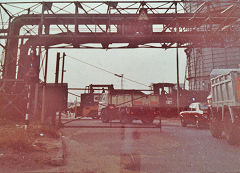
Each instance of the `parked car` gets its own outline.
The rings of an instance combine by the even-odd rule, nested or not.
[[[189,105],[189,108],[185,111],[180,112],[180,116],[181,124],[182,127],[185,127],[189,124],[196,125],[197,129],[198,128],[205,126],[208,126],[209,120],[209,110],[207,105],[202,103],[193,103]]]

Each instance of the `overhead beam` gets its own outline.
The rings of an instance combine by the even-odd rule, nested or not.
[[[199,31],[189,32],[180,29],[178,34],[176,34],[177,28],[186,28],[190,31],[200,27],[199,24],[205,23],[204,22],[209,15],[204,13],[200,13],[196,16],[192,13],[175,13],[171,14],[148,14],[148,20],[144,21],[138,21],[139,14],[44,14],[44,21],[42,21],[43,14],[34,14],[22,15],[13,19],[9,27],[7,49],[12,50],[7,52],[6,56],[4,78],[16,78],[16,66],[18,50],[18,38],[35,38],[36,46],[42,45],[47,46],[48,42],[50,43],[52,39],[59,39],[62,43],[69,42],[82,44],[83,43],[100,43],[103,45],[107,45],[113,43],[129,43],[133,45],[139,45],[149,43],[177,43],[181,44],[186,43],[198,43],[202,42],[204,44],[207,42],[221,42],[222,38],[226,34],[225,32],[209,33],[205,31],[203,32]],[[115,33],[111,31],[99,33],[95,32],[85,33],[84,32],[74,33],[68,32],[62,35],[53,35],[45,34],[34,36],[30,36],[20,35],[19,37],[20,29],[25,25],[38,25],[42,22],[43,25],[80,25],[93,25],[97,26],[104,25],[114,25],[118,26]],[[211,18],[213,24],[218,25],[222,24],[226,17],[223,13],[222,15],[212,13]],[[161,32],[161,31],[154,33],[151,27],[159,24],[166,25],[170,28],[169,32]],[[237,21],[240,17],[240,15],[234,13],[229,16],[228,14],[228,21]],[[0,36],[0,38],[6,38],[6,36]]]
[[[110,24],[120,24],[123,22],[134,21],[138,20],[139,15],[137,14],[110,14],[112,15],[104,14],[50,14],[44,14],[44,19],[45,23],[48,23],[52,25],[63,24],[74,24],[76,19],[79,25],[80,24],[108,24],[110,21]],[[194,22],[204,21],[208,16],[208,15],[204,13],[200,13],[196,16],[195,16],[193,21],[193,19],[194,13],[180,13],[176,14],[148,14],[149,21],[146,21],[152,24],[169,24],[170,21],[177,21],[180,23],[186,24],[185,22],[189,23],[194,24]],[[21,25],[35,25],[39,24],[41,17],[41,15],[35,14],[31,15],[23,15],[15,18],[13,24],[16,25],[16,24]],[[222,22],[226,17],[225,15],[213,14],[212,13],[211,18],[213,20],[214,24],[218,24]],[[235,13],[228,17],[229,20],[236,20],[240,18],[240,15]]]

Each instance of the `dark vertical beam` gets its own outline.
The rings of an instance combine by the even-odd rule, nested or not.
[[[40,37],[43,33],[43,29],[44,19],[44,6],[42,3],[42,11],[41,18],[38,29],[38,34]],[[39,68],[40,66],[40,60],[42,52],[42,48],[40,44],[38,47],[38,49],[39,53],[38,51],[39,59]],[[44,77],[45,79],[45,76]]]
[[[56,66],[55,80],[55,83],[58,83],[59,73],[59,68],[60,56],[60,52],[57,52]]]
[[[46,55],[45,59],[46,57],[45,62],[45,66],[44,79],[44,83],[47,83],[47,79],[48,65],[48,60],[49,52],[49,48],[47,47],[45,47],[46,51]]]
[[[78,2],[75,2],[75,15],[74,19],[75,27],[75,33],[77,34],[79,32],[77,18],[77,16],[79,13],[78,7],[79,8]]]
[[[44,22],[44,5],[42,2],[41,6],[42,4],[42,9],[41,18],[38,29],[38,35],[42,35],[43,26]]]
[[[62,59],[63,57],[62,64],[62,70],[61,83],[63,83],[64,75],[65,69],[64,71],[65,62],[65,58],[66,54],[64,53],[63,52],[63,56]]]
[[[47,79],[48,63],[49,50],[48,46],[45,47],[46,53],[45,65],[44,82],[43,89],[42,98],[42,102],[41,119],[41,123],[43,124],[45,123],[45,119],[46,105],[46,87]],[[38,31],[40,36],[42,33],[42,27],[44,23],[44,8],[42,3],[42,10],[41,23],[39,27],[39,30]],[[50,30],[49,32],[49,28],[50,26],[49,25],[45,25],[45,34],[49,34]]]
[[[49,47],[47,46],[45,46],[46,53],[45,66],[44,79],[44,83],[47,83],[47,79],[48,65],[49,50]],[[45,34],[48,35],[49,35],[50,31],[50,25],[45,25]]]
[[[179,116],[180,110],[180,94],[179,90],[180,92],[179,79],[179,49],[178,51],[179,47],[179,43],[177,43],[176,53],[176,57],[177,73],[177,116]],[[177,21],[176,26],[177,37],[179,34],[179,24]],[[177,14],[178,12],[177,3],[175,3],[175,13]]]

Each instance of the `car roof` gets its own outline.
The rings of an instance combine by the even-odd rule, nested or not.
[[[190,105],[202,104],[199,102],[193,102],[195,103],[191,103]]]

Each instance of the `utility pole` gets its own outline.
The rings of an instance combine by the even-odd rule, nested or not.
[[[64,74],[65,70],[64,71],[65,61],[65,57],[66,55],[64,51],[63,55],[62,59],[63,57],[62,64],[62,70],[61,83],[63,83]]]
[[[45,68],[44,81],[43,88],[42,99],[42,103],[41,118],[40,117],[41,124],[44,124],[45,123],[45,119],[46,105],[46,87],[47,77],[47,73],[48,57],[48,47],[46,47],[46,53]],[[42,3],[42,6],[41,20],[38,30],[38,35],[42,35],[44,33],[42,33],[44,21],[44,7]],[[49,27],[46,27],[46,28],[48,30],[47,33],[48,35],[49,33]],[[41,50],[38,51],[41,52]]]
[[[56,85],[58,83],[59,73],[59,68],[60,56],[60,52],[57,52],[56,66],[55,80]]]
[[[179,116],[180,108],[180,96],[179,89],[180,91],[179,80],[179,54],[178,49],[178,45],[177,43],[176,53],[176,57],[177,71],[177,113]]]
[[[180,110],[180,96],[179,89],[180,91],[179,82],[179,49],[178,51],[179,47],[179,43],[177,42],[176,54],[176,58],[177,72],[177,116],[179,116]],[[179,34],[179,24],[177,21],[176,26],[176,32],[178,36]],[[175,13],[177,14],[178,12],[177,3],[175,3]]]

